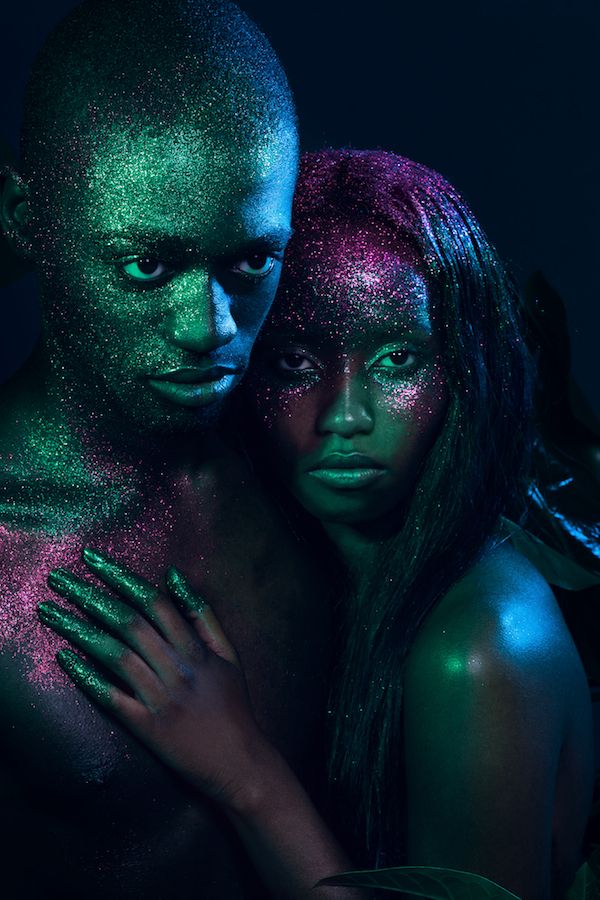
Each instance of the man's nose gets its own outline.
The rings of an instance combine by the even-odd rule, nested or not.
[[[351,375],[347,372],[335,389],[335,394],[321,414],[317,422],[317,430],[320,435],[333,434],[346,438],[350,438],[359,433],[367,434],[371,432],[374,424],[374,416],[367,385],[359,374]]]
[[[231,300],[219,283],[208,275],[192,277],[191,272],[188,277],[177,285],[181,295],[175,299],[169,324],[170,339],[179,347],[201,354],[208,354],[231,342],[237,333],[237,326],[231,312]]]

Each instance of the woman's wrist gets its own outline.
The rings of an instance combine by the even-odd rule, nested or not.
[[[240,820],[250,822],[276,806],[278,798],[302,790],[296,775],[280,753],[267,741],[253,749],[250,760],[239,773],[235,785],[231,784],[217,801],[225,813]]]
[[[279,900],[356,900],[364,900],[363,891],[333,887],[315,887],[320,880],[351,869],[352,865],[316,809],[301,783],[283,757],[270,746],[263,756],[257,761],[251,777],[244,784],[244,789],[234,793],[224,810],[240,837],[271,895]]]

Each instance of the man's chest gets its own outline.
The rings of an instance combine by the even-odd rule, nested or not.
[[[210,809],[157,760],[81,694],[56,665],[55,654],[66,643],[38,620],[37,603],[53,597],[46,580],[52,568],[63,567],[89,578],[81,559],[82,547],[91,546],[108,553],[159,586],[167,564],[177,564],[213,605],[243,662],[256,715],[262,727],[293,761],[302,763],[313,750],[324,706],[327,668],[327,621],[320,593],[301,554],[283,532],[278,518],[239,492],[224,504],[208,493],[198,499],[197,490],[178,504],[154,496],[144,507],[105,528],[93,525],[58,537],[11,527],[0,533],[0,734],[2,739],[0,785],[14,835],[36,834],[58,853],[80,858],[83,872],[100,864],[108,871],[106,888],[113,891],[114,864],[132,873],[144,863],[157,884],[177,867],[194,879],[231,854],[231,844]],[[198,870],[198,845],[206,848],[208,855]],[[230,887],[218,896],[238,896]]]
[[[50,598],[69,607],[48,588],[47,579],[52,568],[63,567],[93,581],[80,556],[85,545],[109,554],[160,588],[168,565],[175,564],[186,574],[195,589],[210,602],[242,660],[257,720],[288,757],[301,760],[309,750],[323,710],[328,669],[329,617],[321,578],[276,511],[267,504],[254,487],[232,479],[229,483],[212,474],[204,481],[198,479],[169,492],[158,490],[111,522],[85,522],[79,530],[57,535],[12,526],[0,526],[0,652],[4,698],[3,711],[14,710],[14,735],[30,733],[32,748],[43,743],[47,757],[58,768],[68,760],[73,773],[112,765],[111,760],[124,758],[118,730],[99,725],[99,715],[64,675],[54,657],[67,643],[38,620],[37,604]],[[50,749],[57,746],[56,760]]]

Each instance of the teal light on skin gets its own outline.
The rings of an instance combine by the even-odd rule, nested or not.
[[[44,315],[54,377],[62,394],[76,384],[79,397],[98,408],[97,397],[103,401],[94,418],[114,435],[130,442],[133,429],[144,434],[195,431],[204,416],[210,419],[243,374],[256,336],[273,299],[287,240],[294,171],[286,155],[291,149],[285,135],[266,135],[258,146],[247,140],[246,146],[217,147],[209,125],[192,127],[172,126],[151,130],[105,132],[83,169],[64,187],[53,207],[54,221],[40,237]],[[152,378],[176,369],[210,365],[228,369],[207,395],[207,402],[189,407],[153,390]]]
[[[543,651],[545,645],[550,639],[548,631],[540,628],[540,624],[532,611],[535,607],[530,604],[519,602],[514,602],[500,613],[500,624],[505,645],[508,650],[517,652],[532,651]]]
[[[401,246],[386,232],[365,220],[342,222],[321,219],[312,231],[295,238],[281,286],[282,293],[259,344],[248,382],[248,401],[254,402],[272,458],[286,484],[306,509],[329,526],[340,524],[357,527],[383,519],[411,494],[421,463],[439,432],[448,405],[439,338],[435,326],[427,276],[413,249]],[[348,455],[356,452],[375,461],[372,469],[367,462],[355,471],[327,469],[326,461],[333,454]]]
[[[289,232],[295,172],[295,135],[290,126],[239,133],[226,142],[234,125],[212,111],[209,120],[140,127],[101,129],[84,159],[69,159],[50,199],[35,191],[30,198],[34,253],[41,287],[44,322],[42,342],[27,371],[14,384],[14,411],[7,396],[4,444],[12,454],[6,467],[22,483],[28,511],[43,507],[46,528],[75,529],[82,516],[103,518],[122,507],[125,494],[134,495],[149,463],[176,439],[180,452],[198,453],[198,437],[216,418],[246,369],[253,343],[274,298]],[[198,382],[204,369],[217,369],[208,385],[155,380],[184,369],[184,378]],[[18,460],[27,458],[40,477],[34,482],[18,470]],[[6,515],[16,511],[10,502]]]

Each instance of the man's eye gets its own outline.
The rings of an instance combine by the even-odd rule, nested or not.
[[[283,373],[288,373],[316,371],[317,367],[310,358],[303,354],[290,352],[278,355],[274,360],[276,368]]]
[[[129,261],[121,264],[124,272],[132,279],[136,281],[154,281],[163,277],[169,270],[166,264],[156,258],[146,257]]]
[[[232,267],[234,271],[241,274],[246,277],[259,279],[267,276],[273,268],[275,263],[275,258],[265,253],[257,253],[237,261]]]
[[[389,373],[396,371],[401,371],[412,368],[415,364],[417,360],[417,355],[412,351],[407,349],[405,350],[397,350],[389,352],[375,360],[373,364],[374,368],[388,370]]]

